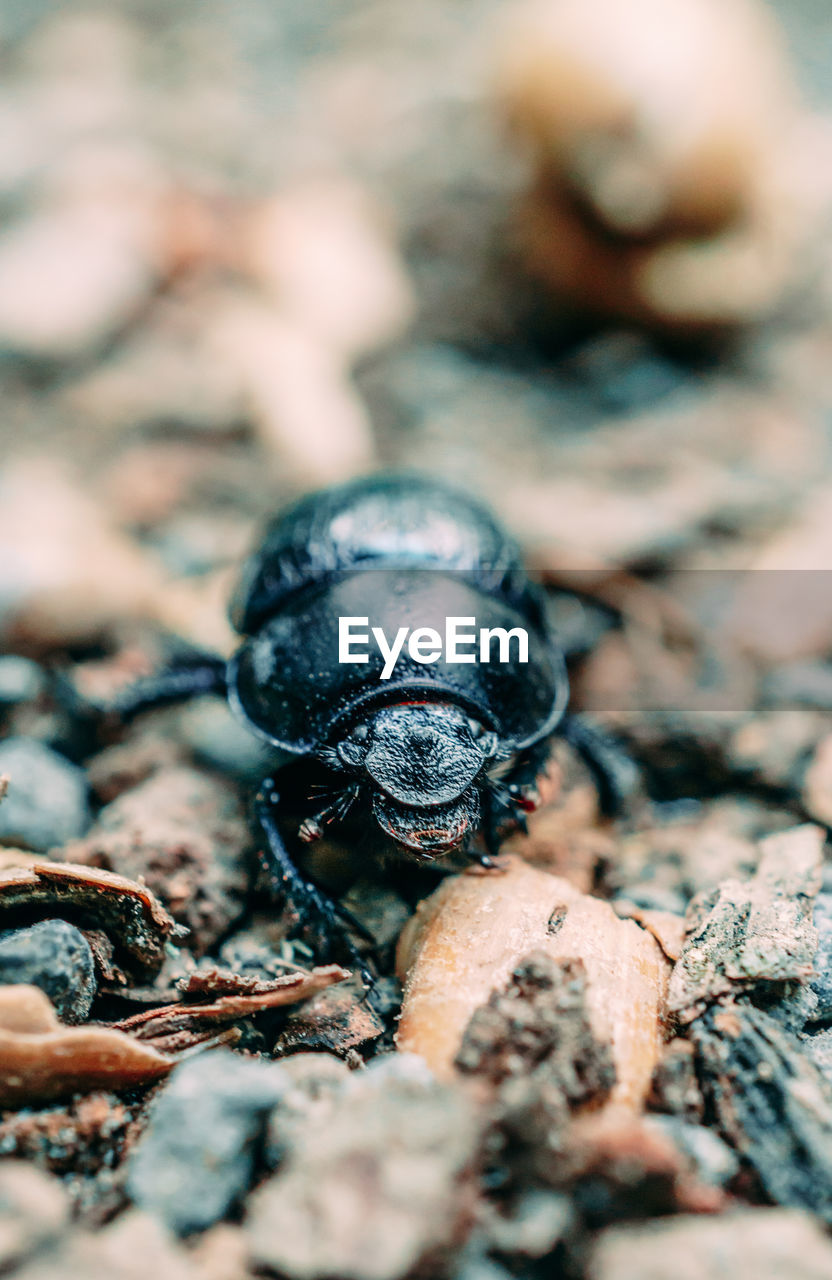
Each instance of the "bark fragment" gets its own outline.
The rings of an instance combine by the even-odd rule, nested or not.
[[[216,1030],[263,1011],[301,1002],[348,978],[350,973],[336,965],[326,965],[307,971],[292,972],[270,981],[241,980],[242,990],[233,990],[234,984],[227,979],[218,985],[221,993],[225,987],[227,994],[218,994],[217,998],[189,1003],[176,1003],[149,1009],[133,1015],[113,1025],[117,1031],[128,1032],[135,1039],[152,1045],[160,1051],[175,1052],[205,1042]],[[185,995],[204,995],[210,988],[202,973],[195,984],[192,978],[185,988]]]
[[[302,1049],[331,1052],[343,1056],[360,1046],[378,1039],[384,1032],[384,1022],[367,1000],[361,983],[353,981],[340,986],[321,991],[288,1016],[286,1027],[276,1042],[275,1052],[285,1055]]]
[[[809,1209],[832,1224],[832,1088],[801,1048],[800,1044],[769,1014],[745,1002],[711,1009],[693,1023],[688,1033],[695,1047],[700,1083],[725,1137],[752,1166],[768,1196],[780,1205]]]
[[[135,978],[148,979],[158,972],[164,961],[168,942],[177,936],[175,921],[143,884],[112,872],[75,864],[37,860],[28,865],[0,872],[0,928],[19,927],[35,920],[59,916],[82,927],[104,931],[112,944],[117,964]]]
[[[760,843],[761,859],[755,876],[746,882],[730,879],[723,881],[716,890],[699,894],[689,907],[686,939],[682,954],[672,974],[668,994],[668,1008],[683,1024],[694,1020],[713,1000],[763,984],[805,981],[812,975],[818,935],[812,923],[812,902],[820,887],[823,834],[819,827],[804,825],[766,838]]]

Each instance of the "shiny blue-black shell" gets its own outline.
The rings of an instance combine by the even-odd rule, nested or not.
[[[246,638],[229,665],[229,699],[246,722],[278,749],[297,755],[313,753],[334,742],[378,705],[408,701],[452,701],[497,733],[506,751],[523,749],[551,733],[564,713],[569,689],[562,654],[547,624],[542,592],[525,574],[519,548],[486,506],[461,490],[426,476],[389,474],[368,477],[303,497],[270,523],[258,547],[245,566],[230,609],[233,624]],[[404,649],[389,680],[381,680],[383,658],[375,643],[367,645],[368,663],[339,663],[338,626],[341,616],[365,616],[391,638],[399,627],[433,627],[442,633],[447,616],[475,618],[475,627],[525,628],[529,636],[529,662],[519,663],[517,645],[511,645],[509,663],[415,662]]]

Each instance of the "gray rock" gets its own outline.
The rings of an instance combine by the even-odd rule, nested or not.
[[[12,737],[0,744],[0,774],[9,775],[8,793],[0,805],[0,844],[18,845],[39,852],[44,852],[82,835],[90,822],[86,781],[83,771],[59,754],[36,740],[22,737]]]
[[[45,685],[44,675],[36,663],[23,657],[15,655],[0,656],[0,705],[11,705],[35,699],[42,693]]]
[[[59,1017],[67,1023],[79,1023],[88,1016],[97,989],[93,953],[82,932],[63,919],[50,919],[28,927],[0,934],[0,984],[29,984],[39,987],[49,997]]]
[[[213,697],[197,699],[177,710],[176,721],[179,734],[186,745],[201,761],[227,775],[248,783],[258,784],[274,761],[274,750],[255,736],[231,711],[228,704]]]
[[[814,1020],[823,1021],[832,1018],[832,893],[825,889],[816,897],[813,913],[813,922],[818,934],[818,945],[814,960],[814,976],[810,985],[817,999],[817,1007],[814,1013]]]
[[[289,1080],[281,1065],[241,1057],[229,1050],[219,1049],[201,1055],[178,1066],[154,1106],[146,1132],[134,1150],[128,1170],[127,1192],[134,1202],[180,1235],[207,1228],[222,1219],[247,1190],[253,1178],[257,1145],[266,1128],[268,1116],[288,1087]]]
[[[253,1267],[303,1280],[337,1276],[344,1280],[396,1280],[422,1269],[430,1275],[429,1260],[461,1238],[470,1220],[473,1170],[482,1142],[483,1115],[462,1087],[437,1083],[421,1058],[393,1053],[352,1074],[302,1117],[296,1108],[291,1120],[286,1150],[276,1173],[249,1197],[245,1227]],[[283,1104],[274,1115],[274,1129],[279,1131]]]

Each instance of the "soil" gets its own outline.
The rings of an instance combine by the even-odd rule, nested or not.
[[[16,1279],[158,1276],[160,1280],[508,1280],[685,1280],[722,1274],[801,1280],[832,1274],[832,854],[832,241],[832,22],[821,0],[773,2],[797,88],[782,129],[766,126],[759,163],[768,175],[794,159],[773,252],[754,259],[766,306],[749,303],[708,232],[694,278],[721,313],[693,321],[676,295],[648,308],[632,301],[633,260],[655,264],[679,230],[668,220],[633,246],[606,231],[508,114],[496,82],[506,0],[290,0],[201,6],[126,0],[99,7],[0,0],[0,1036],[0,1269]],[[565,741],[556,743],[527,833],[508,833],[498,867],[445,878],[354,865],[341,899],[359,923],[350,949],[323,957],[257,869],[262,840],[249,806],[270,756],[220,700],[207,697],[124,722],[93,712],[183,653],[233,653],[228,601],[259,527],[292,497],[366,471],[413,467],[457,483],[486,500],[518,538],[547,595],[569,664],[573,709],[606,726],[638,768],[625,811],[606,818],[591,775]],[[550,291],[556,266],[539,263],[540,227],[601,240],[614,275],[583,298]],[[356,952],[380,974],[371,1003],[354,972]],[[749,45],[749,76],[763,75],[763,53]]]

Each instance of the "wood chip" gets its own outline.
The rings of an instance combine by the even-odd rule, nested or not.
[[[587,1009],[597,1039],[611,1044],[617,1079],[609,1101],[638,1109],[645,1099],[662,1040],[663,1005],[669,966],[654,938],[632,922],[619,919],[608,904],[579,892],[569,882],[536,869],[515,858],[505,858],[503,871],[450,877],[420,907],[403,932],[399,945],[398,970],[406,985],[397,1040],[399,1049],[421,1054],[441,1079],[454,1076],[453,1063],[472,1015],[497,988],[503,988],[520,961],[534,951],[543,951],[555,960],[581,959],[587,972]]]
[[[135,976],[147,978],[158,972],[164,961],[168,943],[180,933],[173,919],[143,884],[112,872],[70,863],[55,862],[39,859],[29,864],[0,872],[0,928],[19,927],[50,915],[57,915],[83,927],[102,930],[113,944],[118,964]]]
[[[256,983],[258,990],[221,995],[210,1002],[187,1004],[177,1003],[143,1011],[112,1025],[119,1030],[132,1032],[140,1040],[168,1043],[170,1037],[193,1031],[201,1040],[204,1024],[221,1024],[237,1021],[268,1009],[297,1003],[349,978],[351,973],[334,963],[307,971],[293,972],[272,980]],[[196,989],[204,993],[205,984],[200,982]]]

